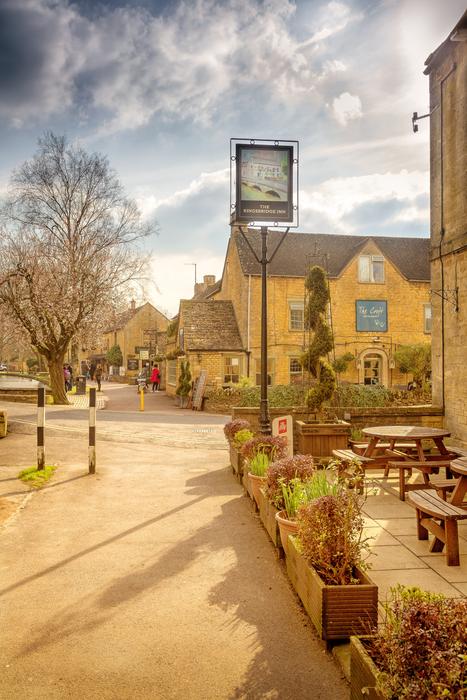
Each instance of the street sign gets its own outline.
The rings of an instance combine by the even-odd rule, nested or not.
[[[148,360],[149,358],[149,352],[150,351],[141,349],[139,353],[140,359],[143,360]]]
[[[289,415],[275,418],[272,422],[272,436],[280,436],[285,438],[287,447],[287,452],[290,457],[293,457],[293,421],[292,416]]]
[[[273,225],[298,226],[298,141],[274,141],[259,139],[242,140],[238,139],[231,139],[231,223],[248,223],[256,226],[272,224]]]

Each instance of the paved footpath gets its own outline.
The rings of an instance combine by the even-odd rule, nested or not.
[[[165,426],[176,435],[176,448],[145,439],[141,424],[135,424],[134,442],[112,441],[111,432],[98,445],[98,474],[89,477],[86,472],[87,447],[82,433],[53,431],[47,442],[48,461],[60,464],[53,483],[31,496],[15,477],[20,467],[33,463],[34,434],[14,432],[0,442],[0,501],[19,506],[0,531],[0,699],[89,700],[222,700],[226,699],[345,700],[349,690],[332,658],[324,650],[299,605],[261,525],[229,471],[227,451],[216,444],[206,448],[199,444],[199,425]],[[195,449],[190,442],[194,434],[197,441]]]

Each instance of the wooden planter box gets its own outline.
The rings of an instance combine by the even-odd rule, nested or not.
[[[261,490],[259,508],[260,518],[275,547],[282,550],[279,530],[275,516],[278,511],[276,507],[270,502]]]
[[[364,697],[368,700],[383,700],[382,694],[376,690],[377,668],[358,637],[351,637],[350,650],[350,676],[351,689],[350,700],[360,700]]]
[[[288,550],[286,560],[287,572],[291,581],[318,633],[323,640],[346,639],[353,635],[365,634],[371,626],[375,626],[377,622],[378,589],[376,585],[370,582],[363,572],[356,571],[361,584],[343,585],[326,585],[297,549],[295,538],[290,537],[288,543]]]
[[[296,423],[298,438],[298,453],[303,454],[310,454],[316,457],[332,457],[333,450],[338,449],[346,449],[348,446],[348,440],[350,436],[351,425],[345,421],[341,421],[334,423],[322,423],[318,421],[297,421]]]
[[[232,468],[233,472],[240,478],[243,473],[243,468],[244,460],[242,456],[238,450],[232,445],[230,445],[230,461]]]

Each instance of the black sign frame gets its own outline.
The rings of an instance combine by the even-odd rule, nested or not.
[[[248,224],[252,226],[277,226],[298,227],[298,141],[283,141],[259,139],[230,139],[231,165],[231,224]],[[242,166],[247,164],[248,159],[244,155],[256,152],[266,156],[274,153],[287,154],[287,171],[284,178],[277,177],[277,170],[282,167],[282,163],[269,163],[270,167],[276,170],[276,178],[260,175],[260,168],[267,167],[258,163],[256,177],[252,173],[253,178],[251,182],[242,176]],[[269,195],[256,200],[251,197],[251,189],[256,189],[264,195]],[[253,155],[251,160],[253,172],[255,165],[255,160]],[[249,190],[250,197],[246,198],[241,195]],[[271,199],[273,195],[278,196],[278,200]]]

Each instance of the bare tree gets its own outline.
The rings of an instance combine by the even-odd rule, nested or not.
[[[144,256],[137,254],[136,242],[151,232],[150,226],[142,225],[137,205],[125,196],[123,189],[106,158],[98,154],[89,154],[80,147],[67,144],[66,139],[48,132],[40,141],[37,154],[13,173],[8,199],[1,213],[2,229],[0,247],[0,306],[26,330],[32,344],[47,362],[55,403],[67,403],[63,379],[63,363],[68,346],[73,339],[91,334],[93,328],[99,327],[126,285],[142,274]]]

